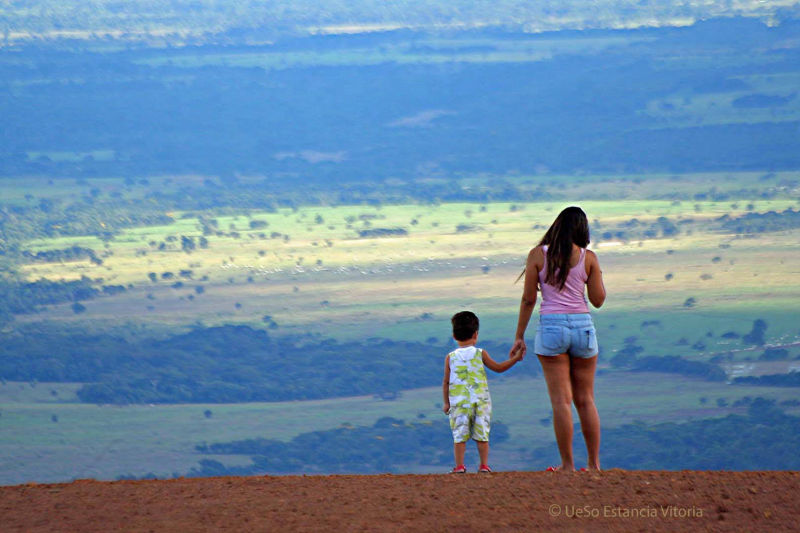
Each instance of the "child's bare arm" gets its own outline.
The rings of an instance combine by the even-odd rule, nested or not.
[[[521,350],[517,349],[510,358],[502,362],[496,362],[491,358],[486,350],[482,350],[482,360],[485,366],[491,370],[498,373],[504,372],[510,368],[522,358],[521,354]]]
[[[445,359],[444,376],[442,384],[443,398],[443,409],[444,413],[448,413],[450,409],[449,394],[449,376],[450,372],[449,363],[449,354]]]

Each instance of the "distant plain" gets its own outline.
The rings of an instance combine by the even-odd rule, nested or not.
[[[0,272],[9,284],[82,280],[115,290],[86,299],[41,305],[0,325],[8,339],[54,331],[65,334],[167,338],[235,323],[303,343],[408,341],[427,346],[438,364],[451,346],[449,318],[456,310],[473,309],[481,318],[481,341],[492,345],[492,357],[504,358],[514,334],[524,259],[563,207],[579,204],[587,213],[609,296],[605,306],[594,313],[601,343],[596,397],[605,429],[633,423],[683,422],[745,413],[753,397],[775,400],[787,414],[800,414],[797,388],[736,384],[665,372],[635,372],[611,360],[633,348],[643,357],[673,356],[722,368],[727,379],[800,372],[800,244],[796,214],[800,206],[800,113],[796,2],[739,2],[735,18],[704,20],[726,12],[722,2],[658,5],[624,19],[609,3],[570,2],[528,22],[515,18],[512,2],[494,6],[500,26],[484,26],[453,7],[448,24],[380,17],[339,17],[317,10],[284,12],[293,22],[278,26],[244,25],[236,6],[200,0],[205,9],[177,21],[168,2],[150,30],[95,1],[95,13],[67,31],[14,6],[21,30],[7,33],[0,49],[0,113],[7,122],[0,135]],[[374,424],[381,417],[435,424],[446,434],[438,370],[426,388],[402,387],[397,396],[359,396],[283,402],[98,405],[79,401],[81,382],[0,381],[0,484],[96,477],[185,475],[204,458],[195,445],[258,438],[288,440],[308,432]],[[531,451],[548,446],[557,461],[543,380],[524,368],[490,378],[496,418],[508,427],[511,439],[493,446],[493,464],[498,470],[546,467]],[[404,471],[439,472],[441,464],[399,464]],[[247,455],[215,456],[228,467],[249,464]],[[62,14],[66,4],[37,0],[44,13]],[[763,343],[745,340],[763,322]],[[79,258],[62,259],[73,246],[84,250]],[[534,353],[521,364],[538,368]]]
[[[307,207],[215,217],[223,236],[208,235],[208,249],[180,250],[180,236],[201,237],[202,231],[195,214],[171,213],[175,224],[126,230],[106,243],[92,236],[32,240],[24,246],[33,251],[82,246],[104,251],[102,266],[85,261],[28,264],[22,271],[29,279],[102,278],[107,284],[133,284],[129,291],[85,302],[86,311],[76,315],[68,304],[54,305],[35,315],[18,317],[20,323],[46,320],[89,331],[135,324],[156,331],[235,323],[263,327],[265,314],[278,325],[270,334],[313,334],[339,340],[378,338],[423,341],[431,337],[447,346],[449,314],[467,307],[482,316],[481,337],[509,345],[522,283],[514,284],[526,255],[565,201],[529,203],[449,203],[428,205]],[[713,201],[648,200],[635,178],[576,178],[576,199],[627,194],[630,198],[579,201],[593,222],[594,248],[604,269],[609,300],[596,316],[601,342],[601,365],[608,373],[598,378],[598,400],[604,423],[611,427],[640,418],[650,423],[741,412],[731,405],[737,398],[761,396],[782,402],[796,397],[794,389],[732,386],[679,376],[618,372],[607,363],[628,337],[637,337],[648,355],[677,355],[704,362],[722,354],[730,376],[785,372],[800,366],[800,336],[795,319],[800,294],[800,247],[793,231],[740,236],[706,228],[723,215],[738,216],[797,207],[791,190],[767,200],[741,198]],[[14,437],[3,441],[5,483],[21,482],[28,476],[43,480],[70,477],[185,473],[199,459],[194,444],[264,436],[287,440],[302,432],[334,428],[344,424],[369,425],[387,414],[405,420],[424,419],[447,426],[440,418],[438,376],[433,375],[430,389],[406,390],[394,401],[366,397],[271,404],[213,404],[110,407],[76,403],[75,385],[7,383],[0,387],[3,423]],[[526,469],[526,450],[550,443],[549,411],[541,378],[507,378],[491,378],[497,418],[511,427],[512,441],[496,446],[496,463],[504,468]],[[775,362],[758,361],[760,350],[721,335],[727,332],[747,333],[756,317],[768,321],[770,345],[789,347],[791,360]],[[647,227],[664,216],[683,229],[672,238],[601,238],[604,229],[618,227],[634,218]],[[668,178],[672,184],[702,183],[717,190],[763,185],[762,174],[727,174]],[[359,238],[358,230],[402,227],[408,234]],[[177,289],[160,274],[192,270]],[[793,173],[782,173],[769,178],[771,183],[796,179]],[[107,180],[99,183],[105,195],[122,184]],[[227,465],[247,464],[246,457],[222,457]],[[266,228],[250,229],[249,221],[266,221]],[[539,365],[532,353],[524,365]],[[417,466],[419,471],[435,471],[436,466]],[[158,273],[155,283],[147,278],[148,271]],[[268,238],[272,231],[290,238]],[[25,453],[12,452],[23,442]]]

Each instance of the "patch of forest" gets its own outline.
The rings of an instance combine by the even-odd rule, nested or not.
[[[206,456],[187,475],[192,477],[300,473],[358,473],[405,472],[417,465],[449,465],[452,460],[452,441],[446,420],[429,420],[421,417],[411,422],[384,416],[372,426],[354,426],[347,423],[336,429],[304,433],[287,442],[265,438],[198,444],[195,449]],[[800,445],[800,418],[785,413],[773,400],[746,397],[736,405],[746,411],[742,414],[731,414],[725,417],[697,419],[688,422],[649,424],[639,421],[612,428],[603,428],[601,455],[604,468],[655,470],[798,470],[800,462],[795,451]],[[557,460],[558,452],[555,442],[527,453],[532,468],[543,468]],[[495,445],[509,440],[510,435],[508,425],[493,421],[491,440]],[[213,456],[239,455],[251,458],[251,465],[227,466]],[[584,454],[580,439],[575,439],[575,452],[579,465]],[[124,475],[119,479],[132,479],[136,476]]]
[[[742,376],[734,379],[734,383],[749,385],[789,387],[800,387],[800,372],[795,371],[783,374],[772,374],[757,376]]]
[[[73,302],[72,308],[75,313],[83,312],[86,308],[79,302],[91,299],[101,294],[114,294],[125,291],[126,287],[119,285],[107,285],[97,288],[98,282],[83,275],[82,279],[69,281],[54,281],[43,279],[32,282],[22,282],[0,279],[0,327],[14,320],[14,315],[35,313],[46,306],[68,302]],[[46,255],[41,257],[51,257]]]
[[[792,209],[787,209],[782,212],[778,212],[770,211],[766,213],[751,213],[738,217],[731,217],[727,216],[723,217],[722,229],[734,233],[759,233],[773,231],[780,231],[800,228],[800,212]]]
[[[422,418],[409,422],[390,417],[382,417],[372,426],[354,426],[348,423],[336,429],[303,433],[288,442],[284,442],[263,438],[210,444],[204,443],[196,446],[197,451],[208,456],[233,454],[250,456],[253,464],[239,467],[227,467],[215,459],[210,458],[202,459],[197,467],[191,470],[188,475],[193,477],[223,475],[248,475],[270,473],[355,473],[402,472],[411,464],[436,465],[448,465],[452,460],[452,438],[446,418],[433,421]],[[500,421],[492,421],[491,440],[495,444],[509,440],[509,427]]]
[[[604,428],[601,455],[604,466],[630,469],[665,470],[800,470],[800,457],[795,451],[800,448],[800,417],[788,415],[772,401],[759,397],[751,400],[745,414],[732,414],[721,418],[697,419],[682,423],[649,424],[639,421],[614,428]],[[557,453],[554,446],[535,450],[531,456],[536,459],[551,458]]]
[[[302,400],[372,394],[391,399],[402,390],[437,385],[444,357],[452,347],[446,345],[371,339],[360,342],[341,342],[319,337],[293,338],[272,337],[265,331],[243,326],[206,327],[163,339],[150,338],[134,339],[107,333],[68,333],[44,330],[35,335],[6,334],[0,343],[0,378],[11,381],[79,382],[85,384],[76,392],[82,402],[102,404],[166,403],[221,403]],[[537,375],[538,367],[528,364],[513,373],[517,375]],[[492,343],[482,343],[487,349],[502,353],[503,348]]]

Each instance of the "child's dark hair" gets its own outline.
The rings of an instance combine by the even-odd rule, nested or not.
[[[479,329],[479,320],[477,316],[470,311],[463,311],[455,314],[451,319],[453,330],[453,335],[456,340],[461,341],[469,340]]]

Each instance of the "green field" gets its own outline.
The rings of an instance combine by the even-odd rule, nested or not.
[[[449,316],[458,309],[473,308],[482,318],[481,338],[508,344],[512,340],[521,285],[514,283],[526,256],[560,209],[573,202],[561,199],[537,202],[442,203],[368,206],[309,206],[273,211],[169,212],[172,224],[124,229],[110,239],[88,236],[27,240],[22,248],[34,252],[63,249],[75,245],[93,249],[104,262],[28,262],[17,267],[28,280],[92,278],[99,283],[130,286],[124,293],[84,301],[87,311],[75,314],[69,304],[51,305],[36,314],[16,315],[16,325],[50,324],[85,332],[134,327],[167,333],[201,325],[246,324],[263,329],[265,314],[278,324],[275,334],[290,336],[310,333],[338,340],[378,338],[420,341],[449,339]],[[740,234],[720,231],[720,218],[798,208],[797,190],[782,184],[795,182],[799,173],[756,173],[644,176],[580,176],[567,179],[570,188],[550,188],[551,193],[573,197],[589,216],[608,291],[607,305],[595,313],[602,348],[596,396],[605,428],[641,420],[649,423],[721,416],[744,409],[730,407],[738,398],[762,396],[780,401],[797,399],[796,389],[731,385],[666,374],[624,372],[609,366],[609,360],[632,336],[648,355],[677,355],[699,361],[718,360],[730,377],[788,372],[800,366],[800,332],[796,320],[800,298],[800,243],[794,230]],[[204,457],[193,449],[198,444],[262,437],[288,440],[301,433],[336,428],[343,424],[370,425],[385,415],[411,421],[425,418],[448,429],[436,403],[440,401],[439,375],[432,375],[430,388],[405,391],[393,402],[366,397],[278,403],[100,406],[78,403],[75,392],[81,384],[7,383],[0,385],[2,483],[71,479],[75,477],[113,478],[122,474],[185,474]],[[539,468],[528,461],[531,449],[553,444],[546,393],[541,378],[513,377],[491,379],[496,419],[508,424],[512,439],[493,448],[493,462],[501,469]],[[767,321],[766,345],[787,348],[790,357],[780,361],[758,360],[766,346],[754,347],[724,333],[746,334],[757,318]],[[105,194],[130,194],[119,179],[90,180],[59,185],[49,192],[59,198],[78,196],[92,186]],[[217,220],[213,232],[206,227],[207,249],[181,250],[181,236],[199,239],[211,218]],[[663,216],[679,229],[674,235],[635,233],[656,223]],[[4,182],[10,197],[22,203],[33,182]],[[358,233],[382,228],[405,230],[405,234],[385,236]],[[214,457],[229,466],[247,464],[246,456]],[[487,178],[475,177],[460,181],[461,187],[482,187]],[[166,183],[153,178],[150,188],[180,186],[181,177]],[[533,190],[543,185],[542,177],[519,178]],[[623,229],[633,233],[603,238],[603,233]],[[174,279],[161,279],[164,272],[174,272]],[[532,354],[523,364],[538,365]],[[146,189],[134,192],[146,201]]]
[[[107,242],[93,236],[28,240],[23,247],[33,252],[79,246],[94,249],[104,262],[100,266],[88,261],[25,264],[19,270],[28,279],[71,280],[82,276],[132,287],[124,293],[85,301],[86,311],[76,315],[68,304],[54,305],[35,315],[18,316],[19,323],[53,320],[80,327],[115,327],[133,322],[172,327],[240,323],[263,327],[262,316],[270,315],[282,333],[311,332],[342,339],[376,336],[414,340],[447,336],[447,319],[457,308],[470,307],[486,318],[485,337],[508,341],[513,333],[521,283],[514,284],[528,252],[567,201],[527,203],[449,203],[428,205],[316,206],[216,216],[212,213],[172,212],[173,224],[126,229]],[[800,291],[800,248],[794,230],[744,235],[726,233],[713,226],[719,219],[798,207],[794,191],[780,189],[780,184],[796,177],[792,172],[775,175],[765,184],[760,173],[652,177],[654,178],[587,176],[571,179],[575,203],[585,208],[593,226],[593,245],[604,269],[609,299],[596,316],[612,353],[626,336],[637,335],[650,339],[655,354],[675,353],[674,341],[684,337],[692,344],[702,339],[707,348],[682,355],[704,356],[733,351],[735,359],[756,355],[719,336],[726,332],[746,333],[756,318],[768,320],[770,340],[790,345],[800,334],[792,318]],[[635,218],[635,227],[648,227],[664,216],[679,229],[672,235],[603,237],[605,231],[623,229]],[[198,240],[203,234],[200,216],[217,220],[206,249],[181,250],[181,236]],[[727,196],[724,201],[656,199],[668,186],[686,195],[714,194]],[[359,232],[381,229],[406,231],[403,235],[361,236]],[[768,199],[756,198],[752,191],[767,186],[777,191]],[[113,192],[113,181],[97,181],[105,192]],[[464,181],[462,187],[480,187],[480,180]],[[530,187],[538,187],[540,178],[531,177]],[[643,322],[656,320],[661,324],[643,327]],[[693,307],[684,306],[689,297],[695,300]],[[173,273],[174,279],[164,280],[163,273]]]
[[[5,433],[0,446],[0,484],[15,484],[30,481],[63,481],[75,478],[113,479],[122,474],[171,476],[185,474],[205,456],[194,450],[196,444],[255,438],[287,440],[301,433],[335,428],[344,424],[371,425],[384,415],[418,423],[423,415],[447,434],[449,425],[440,410],[441,387],[404,391],[398,400],[388,401],[365,397],[298,402],[236,404],[136,406],[116,407],[63,402],[73,387],[60,384],[38,383],[34,389],[27,383],[8,383],[0,386],[0,412]],[[731,407],[734,401],[746,396],[771,398],[780,401],[797,398],[793,389],[734,386],[669,375],[645,374],[608,374],[597,377],[596,394],[603,427],[612,427],[638,420],[649,423],[724,416],[745,409]],[[558,460],[549,420],[550,410],[543,380],[490,376],[495,418],[510,428],[511,439],[492,448],[493,465],[499,470],[540,468],[547,465],[533,465],[525,456],[529,450],[543,446],[553,446],[553,461]],[[249,464],[249,458],[242,456],[214,456],[226,465]],[[62,401],[54,403],[49,396],[56,389]],[[426,467],[420,471],[437,472],[441,467]],[[725,399],[729,406],[718,407],[717,399]],[[527,359],[521,364],[539,364],[535,359]],[[799,413],[800,408],[790,407],[786,412]],[[475,452],[469,448],[468,459]],[[28,396],[20,399],[21,390]]]

